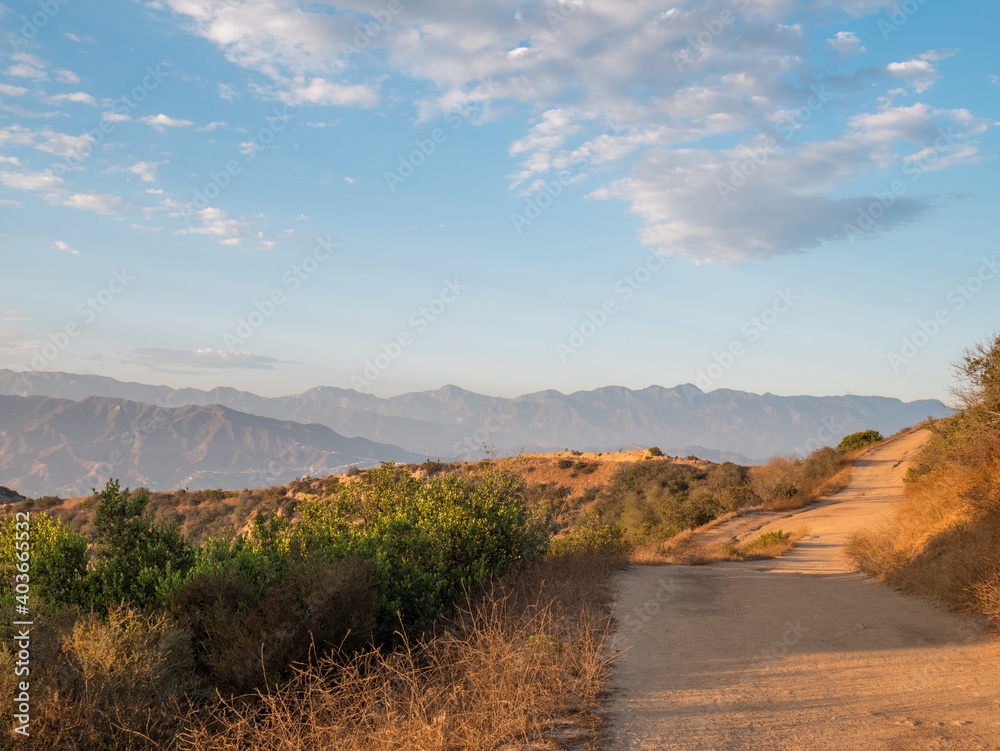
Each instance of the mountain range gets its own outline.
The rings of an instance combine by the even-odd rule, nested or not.
[[[608,451],[657,445],[666,453],[755,464],[777,454],[803,454],[821,445],[836,444],[844,435],[871,427],[887,434],[930,417],[943,417],[952,411],[936,399],[905,403],[895,398],[868,396],[780,396],[723,389],[705,392],[690,384],[669,388],[653,386],[638,391],[616,386],[565,394],[550,389],[509,399],[482,395],[453,386],[383,398],[353,390],[321,386],[293,396],[265,397],[231,388],[183,389],[124,382],[103,376],[0,370],[0,395],[69,400],[69,405],[35,401],[24,407],[0,400],[0,481],[26,494],[43,485],[49,493],[78,481],[80,469],[106,462],[111,443],[157,414],[163,425],[132,449],[123,463],[149,486],[248,487],[290,440],[300,456],[279,477],[286,478],[386,460],[478,458],[486,446],[500,453],[571,449]]]
[[[112,477],[120,480],[122,485],[145,486],[155,490],[264,487],[288,482],[300,476],[341,473],[353,465],[370,466],[386,459],[401,462],[421,461],[424,457],[362,438],[347,438],[320,424],[303,424],[246,414],[221,405],[168,408],[116,398],[91,396],[79,401],[41,396],[0,396],[0,483],[25,495],[86,495]]]

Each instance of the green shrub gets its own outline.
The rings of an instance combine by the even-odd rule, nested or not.
[[[882,435],[877,430],[865,430],[844,437],[837,447],[837,451],[842,453],[863,448],[874,443],[884,440]]]
[[[626,555],[630,548],[626,529],[619,523],[601,524],[595,515],[590,515],[567,535],[551,539],[548,554],[552,556],[558,556],[579,554],[617,556]]]
[[[155,522],[151,516],[145,513],[149,497],[144,489],[130,495],[129,490],[119,491],[118,480],[109,480],[105,489],[96,495],[94,562],[91,576],[96,604],[107,606],[124,602],[143,607],[154,603],[160,592],[177,583],[194,564],[194,551],[175,522],[168,525]]]
[[[344,554],[350,549],[373,565],[378,586],[380,634],[383,638],[399,627],[399,617],[408,625],[422,625],[456,601],[464,589],[474,587],[522,560],[536,556],[544,546],[545,528],[527,512],[522,482],[511,472],[491,464],[468,476],[447,475],[419,480],[388,463],[368,472],[360,482],[344,487],[336,498],[309,501],[302,504],[302,523],[293,533],[294,542],[308,550],[322,548]]]
[[[664,456],[662,451],[658,446],[653,446],[648,450],[650,456],[657,457]]]
[[[791,533],[787,533],[780,530],[763,533],[753,540],[738,547],[744,553],[766,548],[786,541],[791,537]]]
[[[86,538],[72,530],[66,522],[43,513],[32,513],[30,517],[30,549],[28,572],[31,595],[55,604],[83,604],[88,600],[89,588],[87,577],[88,556]],[[0,571],[6,586],[0,596],[0,602],[13,603],[13,591],[19,575],[17,549],[19,539],[18,518],[12,515],[4,519],[0,529]]]
[[[564,458],[557,461],[557,467],[560,469],[569,469],[573,467],[575,463],[574,460],[568,458]]]

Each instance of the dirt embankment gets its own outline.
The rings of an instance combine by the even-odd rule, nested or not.
[[[902,477],[908,462],[928,437],[923,430],[885,443],[859,459],[847,489],[809,508],[768,517],[741,517],[716,527],[711,534],[717,541],[739,540],[773,529],[808,528],[809,534],[794,551],[779,559],[697,566],[634,567],[620,576],[616,611],[620,624],[614,648],[626,648],[616,672],[608,749],[635,751],[790,751],[794,750],[893,751],[1000,749],[1000,646],[978,620],[954,614],[928,600],[903,595],[853,571],[840,549],[850,531],[877,522],[901,496]]]

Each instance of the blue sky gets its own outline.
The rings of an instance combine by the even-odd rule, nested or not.
[[[782,394],[876,394],[908,398],[948,398],[951,360],[998,328],[1000,293],[996,224],[1000,63],[993,37],[1000,15],[993,0],[813,0],[734,0],[689,2],[361,0],[347,3],[262,0],[111,2],[9,2],[2,7],[0,49],[0,367],[92,373],[128,380],[210,388],[221,384],[277,396],[324,384],[388,395],[452,384],[493,395],[686,383]]]

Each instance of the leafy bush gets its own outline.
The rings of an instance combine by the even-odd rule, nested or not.
[[[742,552],[750,552],[754,550],[762,549],[785,542],[791,538],[791,533],[787,533],[780,530],[763,533],[753,540],[741,546]]]
[[[355,477],[362,474],[362,471],[356,466],[352,465],[346,473],[346,477]]]
[[[837,447],[837,451],[842,453],[863,448],[874,443],[884,440],[882,435],[877,430],[865,430],[844,437]]]
[[[557,461],[557,467],[560,469],[569,469],[573,467],[575,463],[574,460],[568,458],[564,458]]]
[[[90,583],[87,579],[87,566],[88,562],[86,538],[75,532],[62,519],[55,519],[44,513],[30,514],[30,550],[28,570],[29,582],[32,595],[57,604],[83,604],[88,598]],[[24,579],[17,579],[17,547],[18,539],[15,515],[4,519],[0,529],[0,571],[6,586],[0,597],[0,602],[13,602],[14,583]]]
[[[650,456],[657,457],[664,456],[662,451],[658,446],[653,446],[648,450]]]
[[[194,563],[194,551],[182,535],[176,522],[168,525],[157,523],[145,512],[149,497],[144,489],[130,495],[128,488],[120,492],[117,480],[110,480],[104,490],[96,495],[94,566],[91,574],[96,602],[104,606],[125,602],[142,607],[153,604],[161,592],[180,581]]]
[[[587,519],[572,530],[570,534],[551,539],[548,552],[550,556],[585,555],[626,556],[630,546],[627,537],[627,530],[619,523],[601,524],[595,515],[588,515]]]
[[[388,464],[367,473],[361,481],[344,488],[336,498],[311,501],[302,505],[303,522],[296,532],[296,542],[307,549],[322,548],[355,552],[373,565],[378,584],[380,636],[384,637],[398,627],[399,617],[407,624],[424,624],[456,600],[464,589],[474,587],[521,560],[537,556],[544,544],[545,530],[530,517],[525,506],[521,481],[512,472],[490,465],[466,476],[447,475],[420,481]]]

